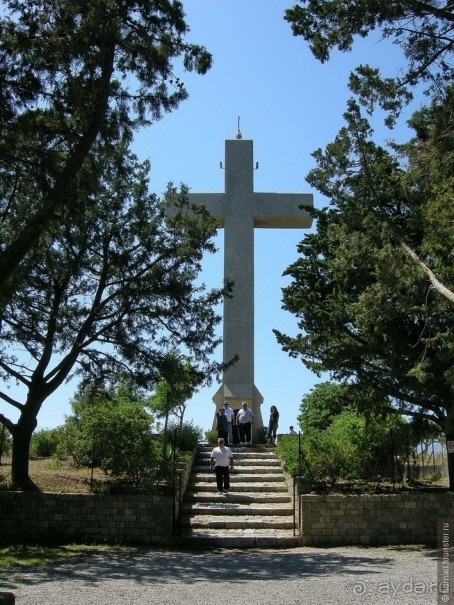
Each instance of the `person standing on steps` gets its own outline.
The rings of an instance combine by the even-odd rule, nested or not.
[[[228,444],[228,422],[223,407],[220,407],[217,414],[216,419],[216,426],[218,434],[218,438],[222,438],[227,446]]]
[[[228,402],[226,401],[224,404],[224,412],[227,420],[228,434],[228,445],[231,446],[233,445],[233,423],[235,415],[233,410],[230,407]]]
[[[218,446],[213,449],[210,458],[210,470],[215,469],[217,486],[219,495],[228,495],[230,488],[230,473],[234,468],[233,455],[229,447],[225,447],[225,442],[223,438],[218,438]]]
[[[247,443],[252,444],[252,428],[254,416],[252,410],[248,406],[247,402],[242,402],[242,409],[238,412],[237,417],[238,428],[239,428],[240,441],[243,445]]]
[[[275,445],[276,441],[278,424],[279,420],[279,413],[276,406],[272,405],[270,409],[270,415],[268,427],[267,438],[267,442],[271,445]]]

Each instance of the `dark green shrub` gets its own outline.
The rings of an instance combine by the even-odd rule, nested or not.
[[[8,429],[2,424],[0,427],[0,464],[2,460],[2,457],[11,455],[12,447],[12,438],[10,433]]]
[[[203,432],[201,428],[190,423],[183,423],[181,426],[176,423],[170,423],[168,429],[168,435],[171,442],[179,451],[191,451],[195,449],[200,441],[202,440]]]
[[[282,460],[284,469],[287,473],[292,474],[298,471],[299,467],[299,451],[298,447],[299,441],[298,436],[289,435],[285,435],[280,437],[276,445],[275,452]]]
[[[340,479],[358,479],[361,475],[364,452],[361,448],[364,434],[364,419],[360,418],[355,412],[349,410],[341,413],[335,417],[326,429],[309,435],[304,435],[302,441],[303,452],[307,462],[306,468],[303,469],[303,474],[307,479],[310,472],[315,480],[320,483],[327,482],[332,486]]]
[[[362,458],[360,446],[362,440],[364,421],[351,411],[346,411],[336,416],[324,430],[315,430],[301,437],[301,457],[299,457],[299,445],[298,436],[286,436],[281,438],[276,447],[276,453],[284,460],[284,468],[291,473],[301,470],[303,479],[319,484],[328,482],[332,486],[340,479],[360,477]]]
[[[217,431],[213,430],[211,430],[205,432],[205,436],[206,440],[209,445],[217,445],[218,435]]]
[[[59,429],[41,429],[33,434],[31,439],[30,452],[30,457],[51,457],[56,455],[59,443]]]

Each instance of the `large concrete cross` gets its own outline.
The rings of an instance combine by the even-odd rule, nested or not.
[[[232,297],[224,300],[223,327],[223,358],[225,363],[238,354],[239,361],[224,372],[222,385],[212,399],[218,407],[228,400],[232,409],[241,408],[241,401],[246,401],[254,413],[254,432],[263,433],[263,423],[260,406],[264,399],[254,384],[254,228],[310,228],[312,217],[298,206],[302,204],[313,205],[313,194],[269,193],[255,193],[253,187],[253,140],[243,140],[239,131],[235,140],[225,140],[225,193],[191,193],[190,202],[204,204],[207,209],[217,220],[219,227],[224,228],[224,278],[234,282]]]

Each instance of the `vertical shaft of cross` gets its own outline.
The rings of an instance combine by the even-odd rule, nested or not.
[[[224,274],[226,279],[234,281],[233,290],[233,296],[224,300],[223,358],[226,361],[238,354],[239,359],[237,363],[224,372],[224,383],[239,385],[233,390],[237,391],[240,384],[245,396],[249,394],[254,383],[254,297],[250,295],[254,290],[254,257],[253,224],[252,219],[244,219],[236,217],[229,217],[225,223],[225,232],[224,239],[225,245],[235,252],[224,259]]]
[[[248,210],[248,199],[253,192],[252,167],[253,162],[252,151],[252,141],[243,141],[238,145],[226,145],[225,170],[225,189],[227,198],[235,201],[236,211],[226,214],[224,225],[224,244],[229,253],[224,255],[224,278],[234,281],[232,298],[226,298],[224,304],[223,357],[225,362],[238,354],[238,362],[224,372],[224,384],[229,388],[225,395],[236,395],[241,398],[240,392],[248,402],[252,404],[254,379],[254,228],[253,219]]]

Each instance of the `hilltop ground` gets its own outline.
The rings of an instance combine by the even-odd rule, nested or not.
[[[54,459],[30,459],[30,477],[42,492],[73,493],[91,493],[91,483],[95,484],[99,492],[103,483],[107,483],[108,478],[100,468],[93,469],[93,475],[90,467],[74,468],[69,461],[58,461]],[[329,493],[389,493],[409,490],[414,491],[443,490],[447,489],[447,479],[439,481],[422,481],[404,485],[397,482],[393,485],[391,481],[369,481],[339,482]],[[0,489],[4,488],[10,483],[11,475],[11,460],[5,458],[0,466]]]

